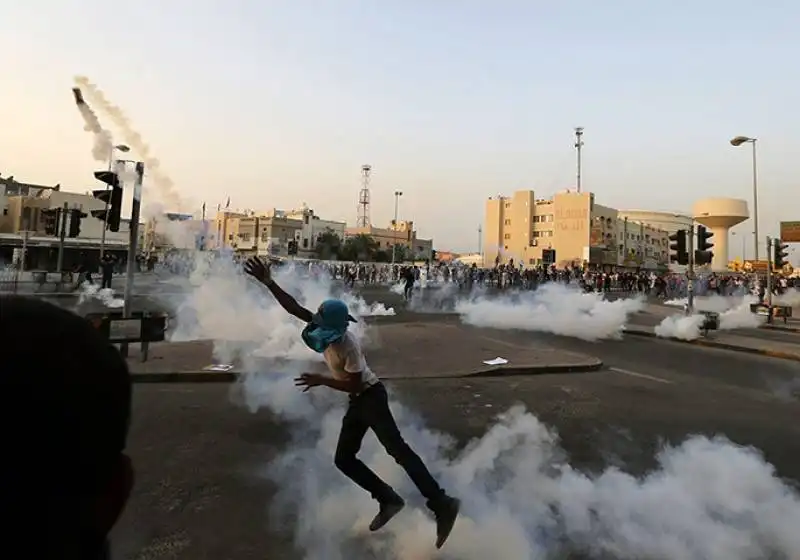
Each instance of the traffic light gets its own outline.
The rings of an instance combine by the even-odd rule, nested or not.
[[[781,241],[776,238],[773,242],[773,269],[777,271],[782,269],[788,262],[788,245],[781,243]]]
[[[60,209],[57,208],[53,209],[49,209],[41,210],[40,217],[43,223],[43,228],[46,235],[54,236],[58,234],[59,219],[60,213]]]
[[[106,222],[106,228],[113,232],[119,231],[120,223],[123,191],[118,174],[112,171],[98,171],[94,173],[95,178],[107,184],[109,188],[92,191],[93,197],[105,203],[106,209],[90,211],[92,216]]]
[[[79,236],[80,232],[81,222],[82,218],[87,217],[87,214],[83,212],[79,209],[74,209],[70,211],[70,219],[68,229],[68,238],[75,238]]]
[[[687,265],[689,262],[689,257],[687,249],[687,230],[682,229],[669,236],[670,243],[670,262],[676,262],[681,265]]]
[[[708,241],[714,234],[706,229],[706,227],[699,225],[697,228],[697,248],[695,251],[695,265],[704,265],[711,264],[714,255],[712,251],[710,250],[714,245]]]

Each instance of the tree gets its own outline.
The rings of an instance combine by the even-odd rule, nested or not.
[[[369,261],[373,260],[375,255],[379,249],[379,244],[370,236],[366,234],[358,234],[347,239],[343,245],[339,255],[340,259],[351,261]]]
[[[342,250],[343,244],[341,239],[337,234],[329,230],[319,234],[314,245],[314,253],[317,258],[323,260],[330,260],[334,258],[340,258],[340,254]]]
[[[394,255],[396,263],[401,263],[411,259],[411,253],[408,247],[402,244],[396,244],[394,247]],[[391,261],[392,252],[392,248],[386,249]]]

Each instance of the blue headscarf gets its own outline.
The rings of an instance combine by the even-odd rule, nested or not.
[[[312,316],[312,321],[302,330],[302,338],[308,347],[316,352],[322,353],[329,345],[342,339],[346,332],[350,322],[355,322],[354,318],[349,315],[347,306],[343,301],[336,299],[330,299],[324,301],[320,306],[319,311]]]

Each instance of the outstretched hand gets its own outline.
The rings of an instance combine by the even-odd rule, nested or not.
[[[270,265],[266,264],[259,257],[251,257],[244,263],[244,271],[249,275],[263,283],[268,283],[271,279],[271,274]]]
[[[312,388],[321,385],[322,383],[323,376],[317,374],[309,373],[305,373],[295,379],[295,386],[299,387],[303,387],[303,392],[306,392]]]

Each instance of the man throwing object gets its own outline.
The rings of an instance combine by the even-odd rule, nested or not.
[[[406,502],[357,457],[363,439],[368,429],[372,430],[384,448],[406,472],[427,501],[427,506],[434,514],[437,526],[436,548],[441,548],[451,532],[459,512],[460,500],[447,495],[430,473],[420,458],[403,439],[390,410],[385,386],[370,369],[358,341],[348,330],[349,322],[355,322],[343,301],[331,299],[323,302],[315,314],[309,311],[278,286],[272,278],[269,266],[256,257],[245,262],[245,272],[264,284],[286,311],[307,324],[301,335],[304,342],[313,350],[322,354],[333,377],[307,373],[295,379],[296,385],[307,391],[313,387],[324,386],[349,394],[349,404],[343,420],[334,460],[336,467],[357,484],[370,493],[379,504],[379,511],[370,524],[371,532],[380,529],[402,510]]]

